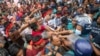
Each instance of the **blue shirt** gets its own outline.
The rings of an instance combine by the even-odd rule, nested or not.
[[[91,27],[92,27],[91,35],[93,36],[93,41],[96,45],[98,45],[98,46],[95,46],[100,49],[100,26],[98,26],[96,22],[93,22],[92,26]],[[99,46],[99,47],[98,47]]]
[[[99,35],[100,35],[100,27],[96,24],[98,23],[94,22],[93,23],[91,27],[92,27],[91,33],[93,37],[95,37]]]

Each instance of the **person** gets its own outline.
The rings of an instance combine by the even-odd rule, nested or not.
[[[100,49],[100,40],[99,42],[100,34],[100,29],[99,31],[100,27],[100,15],[98,15],[97,20],[96,22],[93,22],[92,27],[91,33],[92,43],[91,42],[95,55],[99,56],[100,54],[99,55]]]
[[[58,50],[57,49],[57,54],[55,55],[60,56],[75,56],[74,52],[71,47],[72,43],[72,42],[68,40],[65,36],[61,35],[59,35],[59,39],[60,38],[62,43]]]
[[[27,47],[26,48],[26,56],[32,56],[39,55],[43,55],[44,53],[44,47],[46,43],[47,42],[43,39],[42,38],[41,36],[37,36],[33,37],[32,35],[26,35],[26,39],[28,43]]]
[[[11,55],[12,56],[24,56],[23,52],[23,48],[22,48],[17,44],[14,43],[10,45],[8,49]]]
[[[30,19],[29,19],[31,15],[32,14],[38,11],[40,9],[37,9],[33,11],[30,15],[25,18],[26,19],[29,21],[26,21],[27,23],[23,25],[17,30],[12,32],[13,33],[8,33],[9,35],[8,36],[11,40],[11,41],[16,43],[20,45],[21,46],[25,45],[24,44],[24,41],[22,39],[22,35],[20,33],[25,29],[33,22],[35,22],[35,17],[33,20],[32,18],[30,22]],[[21,41],[23,42],[20,42]]]
[[[56,30],[52,30],[47,26],[42,25],[40,21],[38,21],[42,19],[39,19],[37,22],[30,24],[30,26],[32,30],[32,35],[35,36],[40,35],[45,31],[54,33],[53,32]]]
[[[27,44],[25,48],[25,55],[28,56],[34,56],[32,49],[32,45],[30,43],[33,37],[31,34],[27,34],[26,36],[25,34],[25,37]]]
[[[0,55],[3,56],[9,56],[9,54],[6,48],[5,47],[6,40],[5,40],[3,35],[0,31]]]
[[[84,8],[82,7],[80,7],[76,10],[78,11],[76,17],[75,17],[77,22],[76,31],[75,29],[75,34],[78,35],[82,36],[84,39],[89,40],[90,30],[91,32],[91,26],[92,20],[90,16],[84,12]]]
[[[1,31],[4,35],[4,30],[5,28],[3,24],[3,19],[0,15],[0,33]]]
[[[50,39],[50,42],[46,45],[45,49],[45,53],[46,55],[55,56],[57,52],[58,48],[61,44],[61,42],[57,35],[52,35]]]

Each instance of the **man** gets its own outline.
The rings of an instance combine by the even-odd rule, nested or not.
[[[48,21],[48,24],[52,29],[57,30],[61,25],[61,20],[62,16],[61,18],[61,13],[57,13],[54,17],[54,18]]]
[[[80,35],[80,36],[85,38],[85,39],[89,40],[88,36],[89,37],[90,30],[91,32],[91,27],[90,27],[92,20],[90,16],[84,12],[84,8],[83,7],[79,7],[77,10],[77,14],[76,14],[75,18],[77,22],[77,24],[75,32],[76,35]]]
[[[92,28],[91,34],[91,38],[93,38],[93,41],[92,46],[94,51],[96,55],[96,56],[100,56],[100,15],[99,15],[96,22],[93,23]]]
[[[0,32],[4,35],[5,35],[4,32],[5,27],[4,27],[3,23],[4,25],[5,21],[2,17],[2,15],[0,15]]]
[[[4,48],[5,42],[4,38],[1,32],[0,34],[0,56],[4,56],[2,55],[7,56],[9,56],[8,51]]]
[[[51,39],[50,37],[50,42],[47,44],[46,49],[46,53],[45,51],[46,55],[50,55],[50,56],[54,55],[55,56],[57,52],[58,48],[61,44],[60,40],[57,35],[52,35]]]

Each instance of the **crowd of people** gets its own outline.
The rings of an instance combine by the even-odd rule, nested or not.
[[[4,0],[0,2],[0,56],[100,56],[100,0]]]

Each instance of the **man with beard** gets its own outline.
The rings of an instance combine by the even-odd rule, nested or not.
[[[93,39],[92,45],[95,55],[96,56],[100,56],[100,15],[98,15],[97,20],[97,21],[93,23],[92,28],[91,35],[92,41]]]

